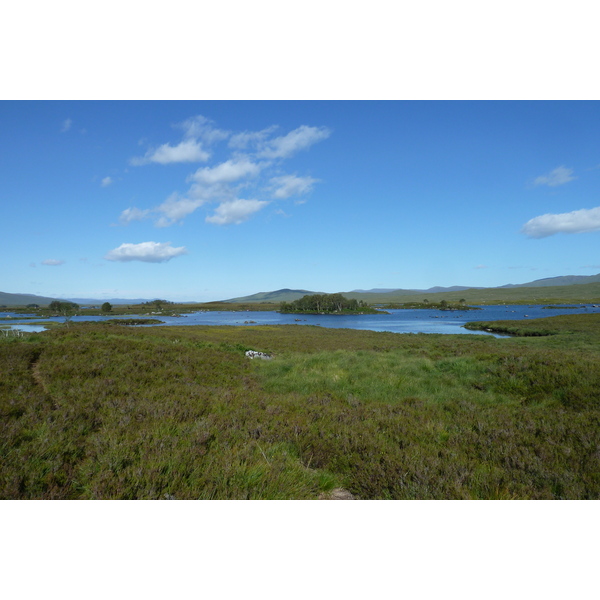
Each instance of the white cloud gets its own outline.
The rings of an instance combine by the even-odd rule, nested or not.
[[[143,157],[135,157],[130,160],[130,165],[139,166],[152,163],[166,164],[192,162],[205,162],[210,158],[210,154],[204,147],[227,138],[231,133],[213,127],[213,122],[199,114],[175,126],[183,130],[183,140],[178,144],[174,146],[168,143],[163,144],[155,149],[148,150]],[[138,143],[145,144],[145,137]]]
[[[230,201],[224,202],[217,207],[215,214],[206,218],[206,222],[219,225],[236,224],[240,224],[245,221],[253,214],[265,207],[269,202],[265,201],[237,199]]]
[[[60,132],[63,133],[69,130],[71,127],[73,123],[72,119],[68,118],[64,121],[63,121]]]
[[[156,263],[169,261],[173,258],[187,253],[187,249],[183,247],[176,248],[171,246],[171,242],[159,243],[150,241],[137,244],[125,243],[107,253],[104,259],[112,261],[121,262],[138,261]]]
[[[577,178],[572,176],[573,173],[573,169],[566,168],[565,166],[559,166],[548,174],[546,175],[537,177],[534,181],[534,185],[546,185],[553,187],[565,184]]]
[[[311,191],[315,183],[320,181],[309,176],[305,177],[300,177],[293,175],[285,175],[282,176],[271,178],[270,182],[274,188],[273,197],[279,199],[285,199],[291,196],[305,194]]]
[[[101,180],[101,185],[102,187],[106,187],[112,184],[115,181],[109,176],[106,177]]]
[[[187,198],[180,198],[177,193],[173,193],[169,198],[153,211],[161,214],[155,225],[159,227],[167,227],[183,219],[192,213],[207,201],[202,198],[197,198],[193,199]]]
[[[487,269],[488,267],[487,265],[479,264],[481,265],[477,265],[473,268],[476,269]]]
[[[203,149],[198,141],[191,139],[180,142],[177,146],[172,146],[167,143],[162,145],[153,151],[148,151],[144,157],[135,157],[130,160],[130,164],[134,166],[139,166],[151,163],[168,164],[186,162],[205,162],[211,155]]]
[[[600,230],[600,207],[589,209],[583,209],[567,213],[557,214],[547,214],[536,217],[527,222],[523,227],[521,231],[527,236],[535,238],[541,238],[550,236],[559,233],[580,233]]]
[[[252,177],[258,175],[264,166],[251,161],[246,157],[241,158],[231,159],[216,166],[211,168],[207,167],[199,169],[190,178],[196,182],[209,184],[230,183],[245,177]]]
[[[317,142],[327,138],[331,133],[329,129],[325,127],[315,127],[303,125],[298,128],[290,132],[286,135],[275,138],[266,142],[263,148],[259,153],[259,156],[267,158],[287,158],[300,150],[306,149]]]
[[[230,132],[218,129],[213,126],[213,121],[201,115],[197,115],[177,125],[181,129],[183,129],[185,138],[198,139],[202,140],[205,144],[211,144],[225,139],[230,136]]]
[[[150,209],[143,210],[133,207],[124,210],[119,217],[119,221],[122,225],[126,225],[133,221],[140,221],[146,219],[149,215],[151,211]]]
[[[274,162],[289,158],[296,152],[307,149],[317,142],[330,136],[330,130],[325,127],[315,127],[304,125],[284,135],[275,138],[271,137],[277,126],[268,127],[260,131],[235,133],[217,129],[213,122],[200,115],[175,125],[184,132],[182,141],[174,147],[169,143],[147,151],[144,156],[131,159],[131,165],[141,165],[151,163],[201,162],[210,160],[210,145],[229,137],[229,157],[225,156],[219,163],[199,168],[185,179],[190,186],[184,196],[176,192],[161,204],[148,209],[128,208],[120,215],[119,222],[123,224],[152,217],[157,227],[165,227],[181,222],[201,206],[207,203],[219,204],[213,214],[206,218],[207,222],[217,224],[242,223],[270,201],[240,199],[241,190],[249,188],[243,195],[258,198],[272,198],[277,200],[308,193],[319,180],[313,178],[294,175],[275,176]]]
[[[41,264],[47,266],[60,266],[64,264],[66,262],[63,260],[52,259],[42,260]]]
[[[237,149],[245,149],[250,146],[254,146],[262,144],[270,134],[274,132],[278,127],[274,125],[257,132],[251,132],[247,131],[232,135],[229,141],[229,147]]]

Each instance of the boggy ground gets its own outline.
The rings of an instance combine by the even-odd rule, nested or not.
[[[131,328],[90,322],[0,341],[0,499],[86,499],[310,499],[351,496],[361,499],[579,499],[600,497],[600,315],[572,315],[536,321],[530,328],[555,332],[553,336],[505,339],[480,336],[410,335],[301,326]],[[250,360],[243,353],[250,348],[274,355],[272,361]]]

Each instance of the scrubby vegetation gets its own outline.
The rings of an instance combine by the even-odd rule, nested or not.
[[[152,325],[164,323],[165,322],[158,319],[138,319],[130,318],[128,319],[112,319],[102,322],[116,325],[134,326],[143,325]]]
[[[320,498],[341,487],[358,498],[600,499],[600,314],[553,317],[519,324],[554,334],[543,337],[504,339],[480,336],[417,335],[298,326],[125,328],[117,325],[83,323],[0,341],[0,498],[140,498],[211,499]],[[273,355],[272,361],[251,361],[243,355],[249,348]]]
[[[370,307],[367,303],[361,300],[351,299],[345,298],[341,293],[335,294],[321,294],[307,295],[297,300],[290,302],[281,302],[279,311],[282,313],[298,313],[321,314],[372,314],[378,312]]]
[[[520,336],[544,336],[562,334],[566,335],[579,334],[577,340],[584,339],[600,341],[600,315],[596,313],[588,315],[566,315],[533,319],[480,322],[470,322],[463,325],[468,330],[485,330],[490,332]],[[565,344],[570,338],[561,337],[560,341]]]

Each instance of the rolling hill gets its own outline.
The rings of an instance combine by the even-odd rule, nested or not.
[[[565,276],[542,279],[522,284],[508,284],[504,286],[489,288],[457,286],[447,287],[434,287],[423,290],[410,289],[356,290],[349,292],[340,292],[347,298],[367,301],[370,304],[399,303],[425,299],[438,302],[442,300],[457,301],[463,299],[472,304],[493,303],[517,303],[529,302],[542,303],[556,301],[566,302],[579,301],[587,301],[600,302],[600,274],[589,276]],[[308,294],[323,293],[300,290],[283,289],[270,292],[263,292],[249,296],[223,301],[232,303],[251,302],[265,302],[278,303],[283,301],[290,302]]]
[[[0,292],[0,306],[4,305],[9,307],[16,306],[26,306],[29,304],[37,304],[40,306],[46,306],[57,298],[46,297],[30,294],[17,294]]]
[[[596,283],[600,282],[600,274],[589,276],[562,276],[550,278],[545,278],[522,284],[508,284],[500,287],[506,288],[515,287],[548,287],[555,286],[574,285],[590,283]]]
[[[600,303],[600,283],[577,284],[558,286],[523,286],[508,288],[472,288],[456,292],[420,293],[407,293],[403,290],[382,294],[366,294],[344,293],[347,298],[353,298],[375,304],[398,303],[420,301],[427,299],[431,302],[439,302],[443,300],[454,302],[464,299],[467,304],[514,304],[523,303],[548,304],[556,302],[565,303],[587,302]]]
[[[348,292],[341,292],[346,298],[363,300],[370,304],[391,303],[399,303],[426,299],[430,301],[457,301],[462,299],[471,304],[491,303],[546,302],[558,301],[565,302],[583,301],[600,302],[600,273],[592,276],[563,276],[541,279],[521,284],[511,284],[490,288],[460,286],[444,287],[438,286],[426,289],[399,289],[383,288],[367,290],[358,289]],[[286,288],[268,292],[263,292],[243,297],[234,298],[221,301],[227,303],[270,303],[291,302],[304,296],[323,292]],[[46,297],[32,294],[21,294],[0,292],[0,306],[15,307],[31,304],[46,306],[54,300],[66,300],[59,298]],[[115,299],[107,300],[113,304],[135,304],[148,301],[144,299]],[[79,298],[71,299],[79,304],[100,304],[106,300]]]
[[[296,289],[281,289],[276,291],[266,292],[262,292],[248,296],[224,300],[221,302],[231,303],[254,302],[258,303],[263,302],[271,302],[275,303],[284,302],[291,302],[300,298],[306,295],[310,295],[324,292],[319,292]]]

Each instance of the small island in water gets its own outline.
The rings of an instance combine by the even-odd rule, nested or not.
[[[385,311],[377,310],[371,307],[361,300],[352,299],[348,299],[338,292],[334,294],[321,294],[307,295],[297,300],[290,302],[281,302],[279,310],[280,313],[325,314],[341,314],[346,315],[353,314],[357,315],[372,314],[387,314]]]

